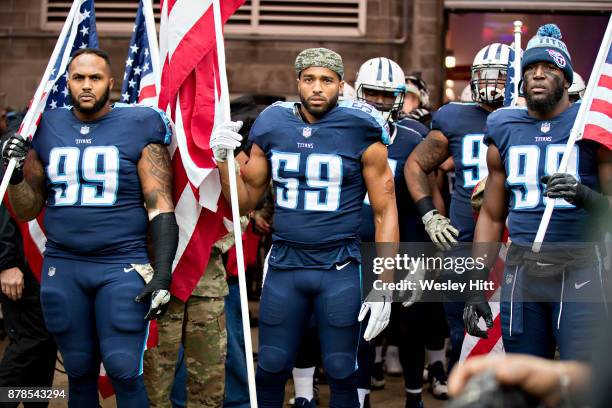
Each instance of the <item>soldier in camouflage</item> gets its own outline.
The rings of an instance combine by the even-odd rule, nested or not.
[[[190,406],[215,408],[223,406],[225,377],[225,361],[227,345],[224,310],[224,298],[228,293],[228,289],[222,255],[234,245],[233,233],[228,233],[225,237],[214,243],[206,270],[186,304],[173,297],[165,318],[158,321],[159,345],[145,353],[144,366],[145,382],[150,401],[151,407],[170,407],[170,395],[175,374],[179,346],[182,341],[185,350],[184,355],[187,371],[187,402]]]

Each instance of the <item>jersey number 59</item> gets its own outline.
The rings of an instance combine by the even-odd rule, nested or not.
[[[304,210],[315,211],[335,211],[339,208],[342,177],[342,158],[337,155],[312,153],[306,157],[305,166],[305,177],[307,186],[312,188],[300,188],[300,179],[293,177],[281,177],[281,172],[285,175],[295,172],[300,174],[301,157],[300,153],[291,153],[274,151],[271,158],[272,168],[272,177],[275,182],[282,185],[276,188],[275,194],[277,204],[281,207],[292,209],[298,208],[300,189],[304,192],[303,202]]]

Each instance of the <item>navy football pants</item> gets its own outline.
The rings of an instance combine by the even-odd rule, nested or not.
[[[140,408],[149,406],[142,376],[142,360],[148,327],[144,317],[148,309],[148,304],[135,302],[135,298],[144,286],[144,281],[130,264],[109,264],[85,262],[60,258],[45,257],[42,272],[41,300],[45,322],[49,331],[56,339],[69,380],[69,407],[98,407],[98,378],[101,360],[115,390],[118,407]]]
[[[357,318],[361,303],[360,266],[354,261],[337,271],[336,267],[327,270],[307,269],[283,270],[269,267],[262,293],[259,315],[259,357],[256,378],[258,405],[262,408],[278,408],[283,406],[285,384],[291,373],[302,339],[311,316],[314,311],[320,341],[322,357],[331,391],[330,407],[350,408],[359,406],[356,388],[356,360],[360,329],[360,325]]]
[[[503,343],[506,351],[512,353],[524,353],[550,359],[554,357],[556,346],[558,346],[561,360],[590,360],[592,356],[593,336],[595,329],[606,317],[602,280],[598,266],[566,269],[563,273],[553,277],[539,278],[526,275],[524,266],[506,266],[502,288],[501,316]]]

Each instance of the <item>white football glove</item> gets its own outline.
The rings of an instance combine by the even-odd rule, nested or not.
[[[232,152],[241,145],[242,137],[238,132],[241,128],[244,122],[240,121],[233,122],[231,121],[227,121],[216,126],[213,131],[209,143],[215,158],[218,163],[226,161],[228,152]]]
[[[410,296],[405,301],[401,302],[404,307],[408,307],[414,304],[419,301],[422,295],[422,289],[421,282],[424,281],[427,270],[419,263],[419,267],[414,270],[409,272],[404,279],[406,281],[410,281],[415,283],[415,289],[410,292]],[[405,294],[405,290],[403,290],[398,293],[401,298]]]
[[[437,210],[432,210],[423,216],[422,219],[425,229],[433,243],[441,250],[448,250],[458,243],[457,238],[460,232],[451,224],[450,219],[439,214]]]
[[[372,291],[368,297],[369,298],[373,297],[377,300],[371,301],[366,300],[362,305],[358,318],[359,322],[363,321],[367,315],[369,310],[370,315],[366,329],[363,336],[366,341],[369,341],[373,339],[385,329],[389,322],[391,313],[392,297],[392,292],[375,291],[380,293],[373,294]]]

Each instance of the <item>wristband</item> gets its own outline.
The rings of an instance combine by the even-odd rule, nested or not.
[[[415,205],[421,216],[422,217],[429,213],[433,210],[437,210],[433,203],[432,197],[430,196],[426,196],[415,203]]]

